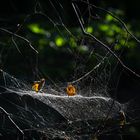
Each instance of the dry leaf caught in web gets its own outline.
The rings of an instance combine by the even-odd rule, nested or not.
[[[73,96],[76,95],[76,88],[72,85],[68,85],[66,89],[66,91],[69,96]]]
[[[43,88],[45,83],[45,79],[43,78],[39,81],[35,81],[32,87],[33,90],[37,92],[38,92]]]

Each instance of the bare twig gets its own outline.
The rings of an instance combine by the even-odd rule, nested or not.
[[[22,54],[19,48],[18,47],[18,46],[15,40],[14,39],[13,35],[12,38],[13,43],[17,49],[20,54]]]
[[[95,66],[88,72],[79,78],[71,82],[67,82],[73,84],[74,84],[80,81],[89,75],[98,68],[99,68],[102,63],[104,63],[104,61],[107,57],[108,53],[107,53],[100,62],[101,63],[99,63]]]
[[[19,35],[8,30],[3,28],[0,28],[0,30],[9,34],[16,37],[21,39],[25,41],[27,44],[28,42],[28,44],[32,50],[33,50],[37,53],[39,52],[34,48],[29,40]]]
[[[6,115],[10,121],[16,128],[23,136],[24,134],[24,133],[13,120],[10,116],[10,115],[4,108],[0,107],[0,109],[4,115]]]
[[[124,69],[125,69],[134,75],[140,78],[140,75],[134,71],[124,64],[120,58],[111,50],[108,46],[93,35],[87,32],[86,31],[83,25],[79,15],[77,11],[76,4],[72,2],[72,4],[73,8],[78,20],[82,31],[84,35],[85,35],[90,38],[94,40],[102,46],[109,52],[114,56]]]
[[[121,24],[129,35],[133,38],[139,43],[140,43],[140,40],[132,33],[131,32],[127,27],[124,21],[119,18],[111,12],[103,8],[97,6],[86,1],[82,0],[73,0],[73,2],[81,2],[87,4],[87,5],[95,8],[105,12],[112,16],[114,18],[120,23],[121,23]]]

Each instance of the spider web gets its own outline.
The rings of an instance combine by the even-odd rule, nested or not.
[[[54,29],[56,31],[67,39],[72,36],[73,37],[80,42],[79,46],[82,45],[85,49],[89,49],[89,51],[84,57],[79,54],[73,50],[69,48],[66,49],[75,56],[75,66],[73,72],[68,80],[62,81],[57,83],[50,79],[50,84],[46,84],[44,88],[38,93],[32,90],[32,86],[28,81],[19,80],[7,72],[6,72],[1,69],[1,75],[4,82],[2,88],[4,89],[0,96],[1,107],[3,107],[9,114],[9,115],[24,133],[22,138],[25,139],[29,138],[34,139],[38,139],[42,137],[50,139],[55,139],[59,138],[66,139],[89,139],[94,137],[98,133],[99,135],[104,134],[110,134],[112,131],[120,129],[119,123],[120,119],[120,111],[127,112],[128,103],[123,105],[109,95],[108,90],[108,85],[112,70],[110,65],[109,59],[113,57],[107,51],[103,49],[95,42],[88,39],[82,35],[78,37],[71,31],[63,21],[62,14],[65,10],[65,9],[60,1],[52,1],[50,0],[49,3],[55,14],[54,18],[46,12],[47,11],[43,12],[41,3],[36,2],[34,9],[34,14],[29,15],[25,18],[23,23],[19,25],[18,29],[13,33],[8,30],[3,29],[1,30],[11,35],[12,35],[12,41],[19,54],[23,57],[25,56],[23,49],[18,44],[22,43],[29,47],[30,54],[35,54],[35,62],[34,71],[37,77],[41,77],[38,60],[39,52],[32,44],[28,39],[16,34],[21,30],[23,30],[24,26],[28,20],[33,19],[34,21],[35,14],[39,16],[42,21],[43,17]],[[12,126],[9,126],[9,120],[5,117],[7,116],[0,111],[1,115],[0,120],[1,120],[0,135],[18,134],[17,129]],[[67,84],[74,84],[77,89],[77,95],[73,96],[67,96],[65,91]],[[82,19],[88,13],[89,17],[86,24],[83,19],[83,24],[91,25],[91,20],[93,17],[91,11],[90,12],[91,7],[89,6],[83,11],[85,12],[80,13]],[[96,56],[96,63],[92,66],[90,66],[91,69],[89,71],[87,64],[93,55]],[[66,34],[63,35],[62,29],[66,31]],[[57,4],[59,8],[55,8]],[[94,43],[94,49],[92,43]],[[97,14],[94,18],[96,18]]]

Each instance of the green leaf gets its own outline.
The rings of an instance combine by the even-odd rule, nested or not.
[[[93,32],[93,28],[90,26],[89,25],[86,29],[86,32],[91,33]]]
[[[45,30],[42,28],[40,28],[38,24],[32,24],[28,25],[28,27],[33,33],[40,34],[45,34]]]
[[[55,40],[55,42],[56,46],[61,47],[65,44],[65,41],[62,37],[58,36]]]
[[[99,27],[101,31],[105,31],[105,32],[109,30],[109,26],[104,24],[101,24]]]
[[[109,14],[106,15],[106,20],[108,21],[112,21],[114,18]]]

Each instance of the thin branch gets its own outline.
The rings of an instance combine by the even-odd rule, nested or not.
[[[24,134],[24,133],[13,120],[10,116],[10,115],[4,108],[0,107],[0,109],[4,115],[6,115],[10,121],[16,128],[23,136]]]
[[[98,68],[100,67],[100,66],[104,61],[108,54],[108,53],[104,56],[106,57],[102,57],[104,58],[99,62],[101,63],[99,63],[95,66],[93,67],[95,68],[93,68],[88,72],[76,80],[71,82],[67,82],[73,84],[74,84],[80,81],[89,75]]]
[[[107,13],[117,20],[117,21],[121,23],[121,24],[129,35],[133,38],[139,43],[140,43],[140,40],[132,33],[131,33],[127,27],[127,26],[124,21],[119,18],[111,12],[103,8],[97,6],[93,4],[86,2],[88,1],[81,0],[77,1],[79,0],[73,0],[73,2],[81,2],[87,4],[87,5],[95,8],[103,11]]]
[[[17,43],[16,42],[14,39],[13,35],[12,37],[12,41],[15,46],[20,54],[22,54],[19,48],[18,47]]]
[[[11,35],[19,38],[23,40],[29,45],[31,49],[35,51],[37,53],[39,52],[34,48],[29,40],[19,35],[8,30],[3,28],[0,28],[0,30],[7,33]]]
[[[140,75],[138,74],[123,63],[122,61],[110,48],[105,44],[93,35],[87,32],[86,31],[83,25],[79,15],[77,11],[76,4],[75,5],[72,1],[72,4],[73,8],[78,20],[82,31],[84,35],[94,40],[102,46],[109,52],[114,56],[124,69],[125,69],[134,75],[140,78]]]

